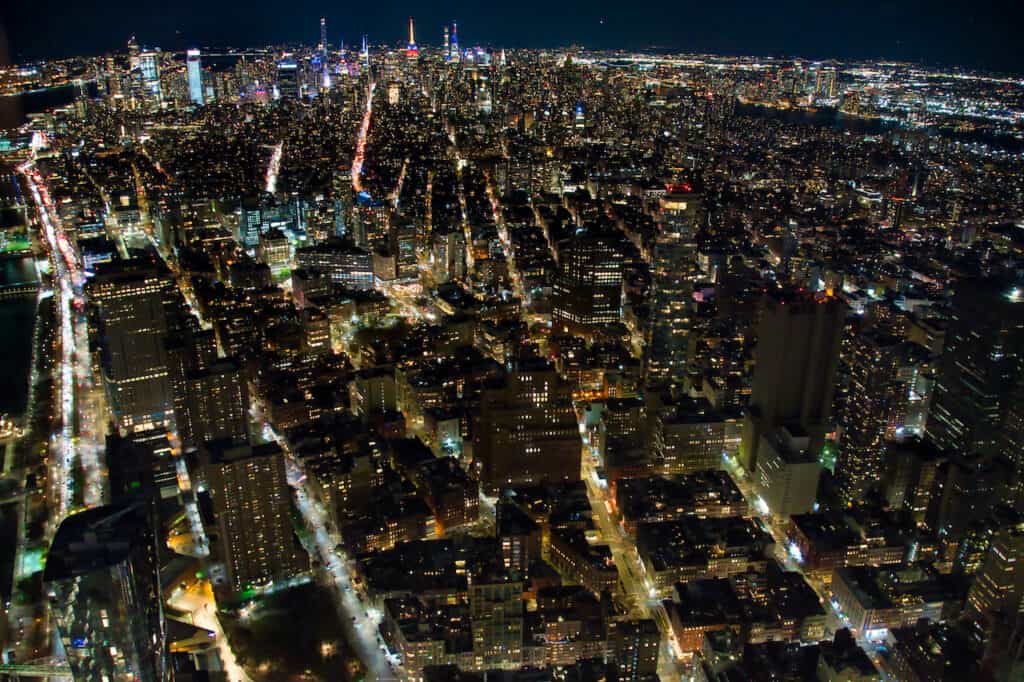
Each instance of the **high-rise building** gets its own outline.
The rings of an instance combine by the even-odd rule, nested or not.
[[[652,289],[653,295],[650,336],[647,351],[647,376],[653,383],[681,382],[685,375],[691,347],[691,320],[694,313],[693,291],[697,273],[697,249],[696,238],[701,201],[688,185],[682,185],[661,198],[659,231],[655,242],[652,260]]]
[[[269,586],[272,582],[293,578],[308,569],[308,559],[293,537],[289,499],[283,453],[278,445],[271,443],[253,446],[224,440],[206,442],[199,449],[201,466],[212,499],[219,543],[219,559],[224,563],[227,591],[234,595],[244,595],[249,590]]]
[[[326,20],[326,17],[320,17],[320,41],[318,49],[322,58],[326,58],[328,51]]]
[[[293,59],[289,57],[279,61],[277,65],[277,91],[280,98],[298,98],[299,92],[298,63]]]
[[[160,78],[160,60],[161,54],[159,50],[145,50],[139,53],[139,69],[143,94],[143,98],[152,99],[158,102],[162,99],[161,83]]]
[[[457,27],[457,22],[453,21],[450,40],[448,57],[450,61],[456,62],[461,61],[461,55],[459,45]]]
[[[1011,403],[1009,399],[1017,383],[1024,354],[1024,288],[1006,287],[994,281],[962,281],[956,286],[943,354],[939,362],[926,433],[940,448],[968,456],[990,457],[1001,453],[1005,445],[1003,430]]]
[[[406,53],[408,60],[414,60],[418,59],[419,55],[418,47],[415,40],[414,29],[414,19],[410,15],[408,24],[409,38]]]
[[[169,278],[150,264],[138,261],[119,261],[101,265],[89,286],[90,299],[96,307],[96,319],[100,342],[103,374],[111,406],[120,428],[129,433],[173,425],[173,396],[168,375],[168,359],[164,339],[167,332],[165,297],[168,290]]]
[[[999,531],[993,539],[967,596],[967,606],[978,615],[984,615],[990,611],[1000,611],[1010,614],[1018,614],[1024,592],[1024,528],[1018,526]]]
[[[741,448],[741,460],[748,472],[754,473],[762,435],[781,425],[796,425],[809,437],[808,450],[818,453],[823,445],[831,412],[840,341],[845,317],[845,305],[837,299],[819,295],[815,297],[802,291],[777,290],[765,295],[758,331],[758,339],[755,354],[756,363],[750,404],[744,419],[744,430]]]
[[[782,517],[810,513],[813,509],[816,498],[821,469],[816,452],[810,450],[810,438],[795,426],[781,426],[762,436],[753,481],[754,489],[772,515]]]
[[[65,518],[58,529],[48,554],[43,580],[50,598],[51,610],[75,682],[161,682],[168,679],[166,644],[156,538],[145,502],[136,502],[95,507]]]
[[[188,49],[186,55],[186,62],[190,101],[194,104],[201,106],[204,104],[201,61],[200,53],[200,49]]]
[[[207,441],[229,438],[240,444],[249,440],[249,422],[248,411],[249,405],[247,384],[238,361],[233,358],[223,358],[203,370],[191,373],[185,377],[185,400],[177,421],[182,443],[186,446],[197,446]]]
[[[482,485],[493,490],[509,486],[578,479],[580,474],[580,436],[571,398],[571,388],[550,365],[540,360],[528,363],[509,374],[503,387],[485,390],[481,399],[480,411],[473,429],[474,444],[473,455]]]
[[[620,321],[623,274],[623,256],[612,234],[593,226],[579,229],[571,242],[561,249],[553,289],[553,324],[561,330],[587,335],[593,333],[597,328]]]
[[[897,407],[899,396],[895,395],[902,385],[898,380],[901,340],[888,335],[869,332],[851,339],[848,361],[850,382],[848,393],[837,420],[841,430],[835,474],[839,482],[840,492],[848,502],[859,499],[867,489],[880,482],[885,446],[885,437],[892,411]]]

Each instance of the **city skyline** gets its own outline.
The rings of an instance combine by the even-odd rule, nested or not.
[[[619,5],[611,2],[546,4],[538,3],[486,8],[458,3],[445,6],[406,4],[369,5],[347,15],[305,0],[291,5],[283,16],[272,3],[251,5],[241,14],[231,3],[202,3],[189,0],[157,13],[144,6],[124,0],[68,4],[60,0],[44,0],[42,5],[13,4],[0,12],[0,64],[39,59],[98,54],[120,50],[132,34],[142,43],[176,51],[202,45],[248,47],[288,43],[317,45],[317,19],[326,15],[329,43],[355,45],[364,33],[376,44],[404,44],[408,16],[416,17],[419,44],[440,46],[442,27],[455,19],[463,25],[464,45],[489,45],[513,48],[551,48],[578,45],[591,49],[655,50],[729,55],[790,56],[811,59],[894,60],[1010,72],[1024,72],[1024,57],[1015,46],[1013,28],[1024,22],[1024,9],[981,5],[964,10],[950,2],[844,3],[809,8],[795,2],[767,4],[743,0],[699,6]],[[49,36],[44,42],[37,37],[44,32]]]
[[[858,56],[894,39],[920,57],[925,38],[942,59],[978,59],[1004,48],[1012,17],[936,4],[643,6],[366,6],[338,18],[329,7],[254,5],[229,17],[224,6],[134,7],[119,1],[53,15],[48,26],[15,30],[21,43],[77,55],[0,67],[0,347],[22,345],[0,421],[0,676],[116,682],[667,682],[780,679],[804,682],[1014,681],[1024,677],[1024,76]],[[612,49],[665,36],[678,52]]]

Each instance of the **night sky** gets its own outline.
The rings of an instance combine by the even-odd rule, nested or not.
[[[457,18],[463,45],[475,44],[532,47],[555,47],[574,43],[593,48],[621,47],[631,49],[654,47],[728,54],[791,55],[813,58],[887,58],[1024,72],[1024,53],[1019,36],[1024,23],[1024,3],[1007,0],[931,0],[836,2],[729,0],[666,3],[647,0],[486,1],[412,4],[403,2],[318,3],[311,0],[254,0],[244,3],[215,0],[173,0],[156,3],[127,0],[3,0],[0,15],[9,49],[3,50],[0,36],[0,55],[17,62],[34,58],[98,53],[122,47],[133,32],[142,44],[177,50],[190,45],[253,46],[294,41],[316,44],[320,14],[328,16],[329,41],[355,43],[365,31],[374,43],[402,41],[408,15],[416,16],[419,43],[439,44],[442,24]]]

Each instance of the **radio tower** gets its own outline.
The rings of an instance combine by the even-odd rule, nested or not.
[[[414,20],[411,15],[409,18],[409,40],[407,48],[407,59],[413,60],[418,58],[418,48],[415,41],[414,30]]]

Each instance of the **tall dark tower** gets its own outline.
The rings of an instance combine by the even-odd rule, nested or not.
[[[841,337],[845,316],[845,305],[833,297],[817,298],[803,291],[777,290],[766,295],[759,325],[755,368],[751,399],[745,419],[741,453],[742,462],[749,473],[755,469],[761,437],[780,426],[796,428],[805,433],[809,440],[807,450],[817,453],[822,448],[830,417]]]
[[[149,519],[146,502],[136,501],[92,508],[65,518],[58,529],[50,549],[43,577],[50,600],[51,614],[65,649],[73,680],[134,680],[138,682],[162,682],[167,679],[167,657],[159,568],[158,543]]]
[[[926,430],[927,434],[940,448],[970,457],[988,457],[1002,453],[1001,436],[1011,404],[1009,399],[1020,374],[1020,366],[1024,356],[1024,288],[1007,287],[995,281],[960,281],[955,291],[945,346],[938,368],[938,375]]]

